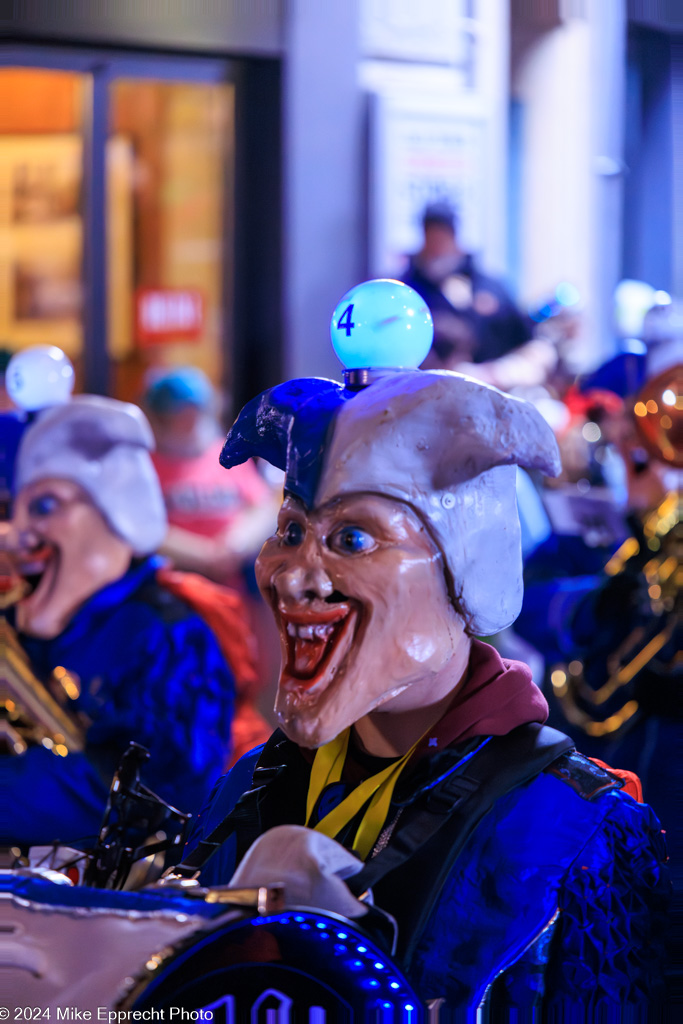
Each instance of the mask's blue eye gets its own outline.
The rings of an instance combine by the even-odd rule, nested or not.
[[[54,513],[59,505],[59,501],[53,494],[41,494],[29,501],[28,509],[30,516],[43,517],[48,516]]]
[[[330,539],[330,547],[334,550],[343,554],[354,554],[364,552],[373,549],[375,545],[375,540],[371,535],[358,527],[352,526],[347,526],[338,530]]]
[[[286,526],[282,534],[282,540],[285,545],[290,546],[298,546],[302,543],[304,536],[304,532],[302,527],[297,521],[290,521]]]

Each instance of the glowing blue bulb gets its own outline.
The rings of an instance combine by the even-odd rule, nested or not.
[[[433,338],[433,321],[425,301],[412,289],[401,282],[388,279],[366,281],[347,292],[336,307],[331,320],[330,331],[333,349],[346,369],[396,367],[417,368],[429,353]]]
[[[338,931],[337,936],[338,938],[343,940],[347,938],[347,933],[339,932]]]
[[[322,922],[318,922],[316,925],[317,928],[322,930],[326,928],[326,925]]]
[[[580,298],[580,294],[577,288],[569,282],[562,282],[556,286],[555,297],[560,304],[566,307],[577,304]]]
[[[411,1004],[406,1004],[404,1008],[405,1008],[405,1010],[409,1012],[413,1010],[414,1008],[415,1007]]]
[[[393,989],[399,989],[400,987],[399,983],[398,983],[394,981],[390,983],[390,987]]]
[[[367,947],[358,945],[357,950],[359,953],[363,953],[367,952]]]
[[[375,962],[374,967],[378,970],[383,970],[384,968],[384,964],[380,962]]]

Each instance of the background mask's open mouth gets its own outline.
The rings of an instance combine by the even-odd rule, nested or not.
[[[44,578],[51,580],[54,574],[52,570],[56,569],[57,555],[56,549],[49,545],[45,545],[31,552],[30,556],[23,557],[20,563],[19,572],[27,587],[26,597],[31,597],[37,592]]]

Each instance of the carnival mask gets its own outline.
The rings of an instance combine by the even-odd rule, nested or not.
[[[132,555],[131,545],[112,531],[105,519],[84,490],[76,483],[66,479],[48,478],[31,482],[21,489],[15,501],[13,523],[17,548],[16,559],[19,571],[30,587],[29,593],[17,604],[17,626],[21,632],[43,638],[53,638],[62,632],[80,606],[105,585],[121,577],[128,569]]]
[[[258,585],[275,614],[282,643],[282,664],[275,709],[282,728],[291,739],[305,747],[319,747],[375,710],[409,712],[434,705],[455,687],[466,664],[469,645],[463,622],[449,596],[441,554],[417,514],[402,502],[374,494],[350,494],[307,510],[302,502],[289,495],[281,506],[277,533],[264,545],[256,565]]]
[[[257,581],[279,625],[283,659],[275,710],[285,734],[305,748],[322,746],[353,724],[363,747],[382,756],[402,752],[406,735],[425,732],[445,708],[468,663],[470,634],[489,635],[511,624],[521,608],[522,582],[520,531],[515,492],[517,466],[558,474],[559,457],[552,431],[534,407],[460,374],[393,368],[364,383],[351,372],[346,386],[318,378],[299,378],[267,390],[246,405],[227,436],[220,462],[228,469],[256,455],[285,471],[285,494],[277,534],[265,544],[257,561]],[[411,309],[401,307],[398,282],[368,282],[372,294],[379,285],[398,306],[364,315],[355,292],[346,295],[332,318],[332,331],[381,331],[397,323],[410,331]],[[363,351],[349,345],[350,358],[362,359]]]

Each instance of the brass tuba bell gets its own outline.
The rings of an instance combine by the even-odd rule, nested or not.
[[[45,684],[35,675],[28,657],[5,614],[6,610],[23,597],[26,591],[26,583],[16,572],[6,552],[0,551],[0,754],[14,755],[23,753],[28,746],[41,744],[60,757],[83,749],[85,741],[85,726],[67,709],[68,701],[77,697],[80,691],[80,684],[76,676],[62,667],[56,668]]]

